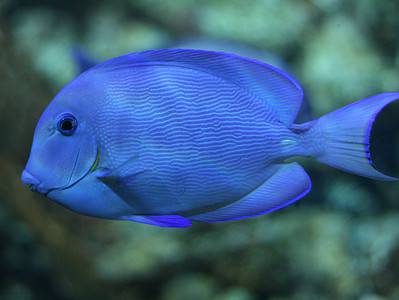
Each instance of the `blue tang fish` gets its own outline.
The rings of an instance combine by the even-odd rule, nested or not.
[[[36,127],[30,156],[21,180],[33,190],[78,213],[103,218],[135,221],[165,227],[188,227],[192,221],[218,222],[242,219],[268,213],[284,207],[305,196],[311,190],[311,181],[303,168],[296,162],[285,161],[296,156],[312,157],[323,163],[348,172],[378,180],[396,180],[381,173],[374,168],[370,157],[369,140],[372,125],[376,116],[383,107],[399,98],[399,93],[379,94],[356,102],[309,122],[301,124],[294,123],[302,102],[303,94],[301,87],[292,77],[281,70],[259,61],[221,52],[177,49],[140,52],[114,58],[90,68],[64,87],[43,113]]]

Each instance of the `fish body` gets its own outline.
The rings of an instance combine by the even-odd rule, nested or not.
[[[399,98],[399,93],[388,93],[361,100],[313,121],[299,125],[294,123],[302,103],[303,93],[299,84],[289,75],[274,67],[255,60],[219,52],[180,49],[149,51],[130,54],[112,59],[87,70],[65,87],[48,106],[37,125],[30,157],[22,177],[23,182],[57,202],[79,213],[105,218],[136,221],[158,226],[183,227],[191,225],[191,221],[216,222],[234,220],[259,215],[284,207],[307,194],[312,186],[309,177],[299,164],[284,162],[289,158],[297,156],[313,157],[327,164],[360,175],[388,181],[394,179],[380,173],[372,167],[369,152],[369,134],[374,118],[385,105]]]

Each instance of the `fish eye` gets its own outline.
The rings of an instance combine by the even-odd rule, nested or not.
[[[57,126],[58,131],[62,134],[68,136],[72,135],[75,131],[77,127],[77,121],[75,117],[71,114],[67,113],[69,114],[62,114],[58,121]]]

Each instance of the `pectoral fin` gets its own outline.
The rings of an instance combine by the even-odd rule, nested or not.
[[[235,220],[252,217],[274,211],[284,207],[296,201],[306,195],[310,190],[311,186],[311,182],[307,174],[299,164],[295,163],[281,165],[273,176],[252,192],[243,198],[227,206],[208,212],[189,217],[189,220],[207,222],[219,222]]]
[[[131,198],[134,193],[133,188],[135,179],[139,176],[145,172],[150,171],[143,167],[137,157],[128,160],[119,167],[113,170],[105,170],[97,177],[119,196],[123,199],[127,200]]]

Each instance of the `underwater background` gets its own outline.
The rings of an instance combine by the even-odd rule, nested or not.
[[[140,50],[177,47],[222,50],[260,59],[294,74],[305,90],[305,103],[299,121],[307,121],[354,101],[380,92],[399,91],[399,1],[364,0],[360,1],[328,0],[287,1],[267,0],[250,1],[228,0],[160,0],[68,1],[0,0],[0,300],[59,299],[63,300],[98,299],[158,299],[162,300],[211,299],[227,300],[288,299],[353,299],[370,300],[399,299],[399,184],[379,182],[344,173],[308,160],[301,161],[312,178],[313,188],[310,194],[293,205],[271,214],[241,221],[216,224],[197,224],[187,229],[173,229],[153,227],[136,223],[94,219],[71,212],[22,186],[19,178],[28,156],[34,129],[40,114],[61,87],[76,76],[87,63],[100,61],[119,55]],[[381,113],[372,132],[372,153],[378,167],[392,176],[399,176],[399,108],[393,103]]]

